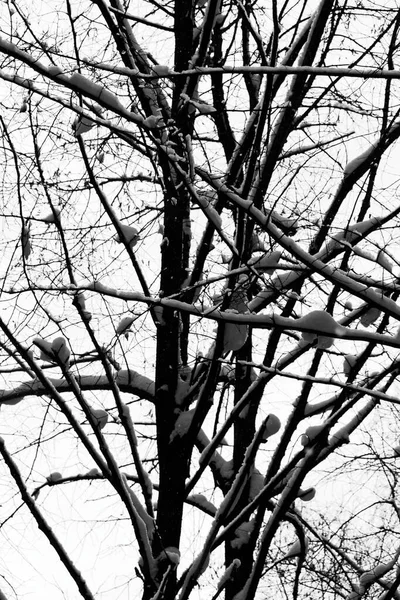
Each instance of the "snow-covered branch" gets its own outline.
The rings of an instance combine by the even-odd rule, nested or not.
[[[148,400],[154,403],[154,383],[146,377],[132,370],[122,370],[116,373],[115,382],[122,392],[133,394],[139,398]],[[39,396],[48,394],[48,388],[40,381],[35,379],[23,383],[12,389],[6,389],[0,390],[0,404],[11,405],[18,403],[24,398],[31,396]],[[104,375],[99,376],[77,375],[78,385],[82,391],[87,391],[106,390],[110,389],[110,383],[108,377]],[[64,378],[48,378],[48,380],[59,393],[67,393],[72,391],[72,385]]]

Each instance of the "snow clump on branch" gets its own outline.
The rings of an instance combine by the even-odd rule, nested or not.
[[[326,349],[332,346],[334,342],[333,338],[328,335],[329,333],[336,334],[340,326],[338,324],[330,314],[322,310],[316,310],[298,319],[296,324],[307,327],[311,329],[320,331],[323,336],[316,333],[302,332],[302,338],[306,343],[311,343],[317,340],[317,346],[322,349]]]

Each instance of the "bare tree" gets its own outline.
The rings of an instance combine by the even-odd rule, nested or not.
[[[9,600],[35,586],[23,573],[37,570],[36,553],[45,553],[46,563],[37,579],[53,598],[111,598],[241,600],[261,598],[398,598],[399,570],[398,441],[399,305],[399,248],[398,139],[400,135],[399,92],[399,9],[393,3],[312,1],[215,0],[34,2],[3,2],[0,15],[2,167],[1,377],[1,521],[0,597]],[[52,576],[53,554],[61,570]]]

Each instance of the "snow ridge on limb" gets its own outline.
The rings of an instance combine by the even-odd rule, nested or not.
[[[231,563],[226,569],[219,581],[217,586],[217,590],[211,600],[216,600],[216,599],[224,589],[227,583],[231,579],[233,572],[240,567],[241,563],[240,559],[235,558]]]
[[[155,397],[154,382],[150,379],[132,370],[122,370],[116,373],[115,381],[121,391],[130,393],[144,399],[154,402]],[[35,379],[23,383],[12,389],[0,389],[0,404],[6,404],[10,405],[15,404],[28,396],[37,396],[49,394],[45,384],[39,380]],[[84,375],[76,375],[77,382],[82,391],[91,390],[105,390],[110,388],[109,378],[105,375],[98,376]],[[48,382],[60,393],[71,391],[71,384],[64,378],[47,378]]]
[[[380,563],[370,571],[366,571],[360,576],[359,581],[359,587],[361,592],[364,593],[366,589],[375,583],[380,578],[387,574],[395,565],[399,557],[400,552],[400,548],[398,548],[395,553],[393,559],[385,563]]]
[[[211,516],[215,516],[217,509],[214,504],[207,499],[203,494],[193,494],[188,496],[186,501],[192,505],[198,508]]]
[[[79,88],[79,90],[84,96],[93,98],[101,104],[105,104],[115,112],[124,112],[125,108],[121,104],[116,96],[110,92],[103,86],[95,83],[82,75],[78,72],[74,72],[69,79],[69,83]]]

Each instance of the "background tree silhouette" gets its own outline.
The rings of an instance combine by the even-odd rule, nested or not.
[[[399,306],[399,196],[398,192],[399,84],[399,7],[370,2],[227,0],[25,2],[4,2],[0,9],[2,179],[1,366],[1,598],[110,598],[241,600],[257,598],[398,598],[399,570],[398,440]]]

